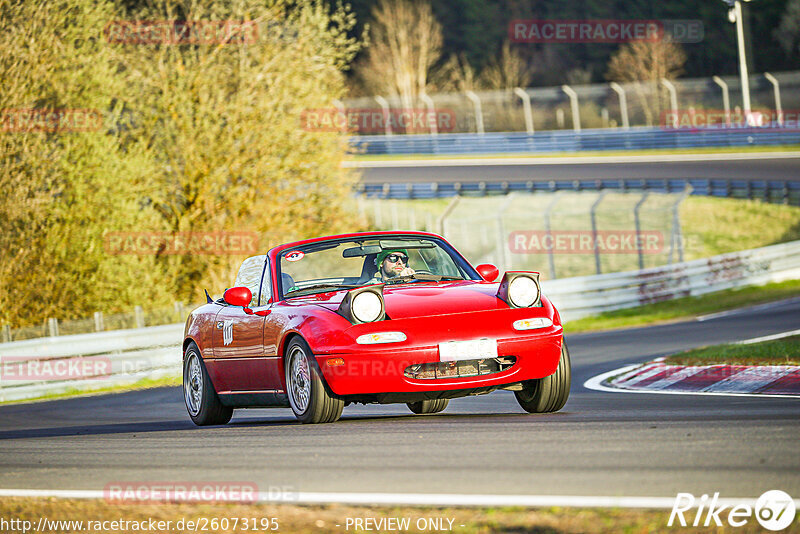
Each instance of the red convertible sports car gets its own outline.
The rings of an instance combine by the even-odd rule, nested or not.
[[[266,254],[244,260],[233,287],[219,300],[211,301],[193,311],[187,320],[183,345],[183,385],[186,407],[197,425],[227,424],[235,408],[290,407],[302,423],[335,422],[349,403],[406,403],[413,413],[428,414],[443,411],[451,398],[490,393],[498,389],[513,390],[521,407],[530,413],[555,412],[566,404],[570,387],[570,361],[558,312],[540,290],[538,272],[506,272],[498,284],[499,269],[486,263],[475,268],[441,236],[420,232],[371,232],[310,239],[274,247]]]

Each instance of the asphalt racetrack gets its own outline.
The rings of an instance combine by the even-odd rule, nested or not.
[[[724,154],[703,154],[651,156],[595,157],[550,157],[499,160],[495,159],[476,160],[470,165],[457,163],[440,165],[430,160],[420,160],[418,165],[408,161],[391,161],[389,166],[383,161],[357,163],[361,170],[363,183],[478,182],[486,180],[525,181],[616,179],[708,179],[796,181],[800,180],[800,152],[768,154],[758,153],[734,155]],[[369,168],[363,165],[377,165]]]
[[[444,413],[430,416],[413,416],[404,405],[347,407],[340,422],[324,425],[298,425],[289,409],[237,411],[231,425],[199,429],[190,422],[178,387],[0,407],[0,488],[101,490],[106,484],[123,481],[244,481],[257,483],[261,492],[279,486],[301,492],[362,492],[675,497],[678,492],[720,494],[721,498],[755,498],[768,489],[781,489],[796,498],[800,493],[800,399],[617,393],[588,390],[582,384],[592,376],[680,349],[795,330],[800,322],[800,302],[796,299],[767,307],[700,322],[694,321],[623,331],[567,336],[574,364],[571,398],[562,412],[550,415],[525,415],[509,392],[455,400]]]

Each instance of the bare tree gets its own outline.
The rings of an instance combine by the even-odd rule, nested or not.
[[[453,54],[444,64],[433,73],[432,83],[439,92],[462,92],[476,90],[478,85],[478,77],[475,71],[464,54],[457,55]]]
[[[531,83],[532,73],[525,58],[516,50],[511,48],[510,42],[506,41],[503,45],[501,52],[498,58],[494,58],[481,72],[481,85],[488,89],[511,89],[515,87],[526,87]]]
[[[359,68],[359,75],[367,88],[375,94],[399,95],[405,108],[411,108],[419,95],[428,88],[431,67],[438,61],[441,53],[442,39],[441,26],[434,16],[429,2],[420,0],[381,0],[373,10],[369,33],[369,45],[366,60]]]
[[[608,66],[607,79],[619,82],[635,82],[635,93],[642,107],[648,125],[653,125],[655,116],[661,111],[665,96],[659,85],[662,79],[672,80],[682,73],[686,59],[686,55],[680,45],[667,40],[657,41],[632,41],[621,46],[611,59]]]

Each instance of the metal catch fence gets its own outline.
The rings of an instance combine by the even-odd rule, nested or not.
[[[493,263],[503,270],[517,269],[542,271],[544,277],[549,279],[640,269],[683,261],[685,244],[677,214],[680,204],[692,190],[688,189],[673,193],[592,191],[533,194],[525,192],[512,192],[506,195],[456,196],[423,202],[360,197],[359,204],[361,213],[375,229],[402,229],[431,231],[443,235],[473,263]]]

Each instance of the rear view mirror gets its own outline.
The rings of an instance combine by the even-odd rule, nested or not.
[[[343,251],[343,258],[362,257],[371,254],[377,254],[381,252],[381,247],[377,245],[367,245],[369,246],[356,247],[348,248]]]
[[[223,298],[226,303],[232,306],[242,306],[244,307],[249,306],[252,299],[252,293],[250,289],[246,287],[234,287],[225,291]]]

